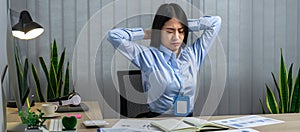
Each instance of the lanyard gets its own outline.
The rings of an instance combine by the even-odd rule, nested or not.
[[[178,65],[177,64],[173,58],[172,56],[169,62],[170,62],[170,64],[168,63],[170,66],[172,70],[175,75],[175,76],[177,79],[179,83],[179,87],[178,96],[181,95],[179,96],[183,96],[183,89],[181,77],[178,75],[178,71],[177,73],[175,69],[177,69],[179,71]],[[173,67],[176,66],[177,65],[177,67]]]

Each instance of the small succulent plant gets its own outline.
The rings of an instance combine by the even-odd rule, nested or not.
[[[27,125],[27,129],[37,129],[42,126],[43,126],[43,124],[46,120],[46,118],[43,118],[44,113],[39,109],[37,109],[38,113],[32,112],[31,113],[31,108],[29,108],[24,112],[21,110],[19,113],[19,115],[22,121],[22,123]]]

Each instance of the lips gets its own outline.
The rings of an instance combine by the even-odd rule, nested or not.
[[[180,42],[173,42],[170,44],[175,45],[180,45]]]
[[[171,44],[176,46],[180,46],[182,44],[179,42],[172,42]]]

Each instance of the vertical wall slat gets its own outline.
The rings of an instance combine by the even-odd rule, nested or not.
[[[71,90],[73,88],[74,84],[73,72],[72,59],[76,42],[76,8],[73,7],[76,7],[76,1],[72,0],[64,0],[63,3],[63,18],[64,18],[62,23],[63,25],[63,32],[62,32],[64,37],[63,38],[63,44],[66,49],[65,66],[67,61],[68,62],[70,63],[70,68],[69,66],[70,72],[70,81],[69,86],[73,86],[69,89]]]
[[[204,81],[205,85],[203,88],[205,89],[205,93],[208,94],[212,90],[211,88],[215,87],[218,82],[213,82],[212,77],[217,76],[217,65],[214,64],[217,64],[217,49],[216,40],[211,47],[208,53],[208,54],[205,59],[206,61],[204,62],[208,62],[209,61],[211,63],[204,63],[203,68],[205,68],[204,72],[205,76],[205,80]],[[216,0],[206,0],[208,1],[204,1],[205,8],[206,7],[210,7],[204,9],[205,14],[203,15],[215,15],[216,13]],[[216,110],[215,113],[216,115],[218,112],[218,110]],[[208,99],[207,101],[209,101]]]
[[[55,39],[59,49],[59,53],[63,52],[62,51],[63,41],[62,40],[63,35],[62,37],[63,30],[62,32],[63,27],[62,23],[63,19],[62,13],[63,13],[62,5],[62,1],[60,0],[51,0],[50,3],[49,7],[50,7],[50,25],[50,31],[51,35],[50,42],[52,43],[54,40]]]
[[[154,12],[151,11],[152,7],[151,3],[153,2],[150,0],[143,0],[145,1],[141,1],[140,6],[141,15],[143,15],[141,19],[140,20],[141,27],[145,28],[146,29],[151,29],[152,25],[152,20],[153,22],[152,16],[154,16]]]
[[[240,109],[241,107],[241,114],[250,114],[252,106],[248,104],[252,104],[252,100],[249,100],[249,98],[252,98],[251,87],[252,89],[252,69],[251,71],[252,63],[252,55],[251,57],[252,51],[252,23],[251,19],[252,15],[252,1],[240,1],[240,27],[239,31],[240,35],[240,42],[239,46],[240,50],[239,66],[239,73],[240,85],[240,95],[241,104]]]
[[[229,114],[235,114],[240,113],[240,106],[242,102],[240,100],[240,82],[239,77],[240,79],[239,73],[235,71],[239,71],[239,63],[238,65],[239,59],[239,45],[240,47],[239,39],[239,35],[240,15],[240,1],[238,0],[232,0],[230,1],[229,2],[229,23],[229,32],[228,39],[229,47],[228,47],[230,52],[228,52],[228,64],[229,70],[228,68],[229,84],[230,102],[229,106],[230,110]]]
[[[76,29],[77,41],[78,45],[76,45],[75,53],[76,53],[74,57],[72,58],[76,59],[76,61],[75,65],[76,69],[73,69],[74,73],[76,74],[74,80],[75,89],[80,93],[81,93],[83,101],[84,100],[88,100],[89,95],[88,97],[90,91],[82,89],[82,88],[90,86],[89,81],[89,66],[90,68],[89,61],[89,56],[88,48],[89,50],[88,32],[86,28],[84,28],[85,25],[88,19],[88,1],[86,0],[77,0],[76,3]],[[79,37],[80,39],[81,42],[78,42]]]
[[[252,17],[252,46],[252,83],[252,92],[256,92],[252,94],[252,109],[253,113],[262,112],[260,108],[259,99],[261,99],[263,104],[265,101],[263,94],[265,88],[263,79],[264,78],[263,73],[263,59],[261,59],[263,55],[263,14],[260,12],[263,12],[263,1],[259,0],[253,0],[253,6],[252,12],[253,10]]]
[[[282,50],[284,51],[286,48],[286,16],[287,18],[286,13],[287,8],[286,5],[286,1],[278,0],[276,0],[275,3],[275,39],[274,37],[275,42],[274,57],[277,59],[274,59],[274,69],[276,74],[279,69],[280,59],[280,48],[284,49]],[[285,53],[285,52],[282,53],[286,54]]]
[[[103,76],[102,74],[103,82],[103,89],[104,87],[103,94],[105,95],[103,95],[106,100],[105,101],[109,104],[110,104],[115,110],[117,106],[116,105],[118,97],[117,96],[119,95],[114,92],[114,88],[115,88],[112,81],[111,74],[113,66],[112,63],[112,59],[114,52],[111,51],[113,51],[113,47],[106,41],[106,43],[103,43],[102,46],[102,59],[101,57],[103,64],[102,63],[103,69]],[[107,34],[106,33],[114,26],[114,16],[113,18],[111,14],[114,14],[114,3],[110,3],[113,1],[107,0],[102,0],[101,2],[102,12],[101,21],[102,19],[101,28],[102,32],[102,36]],[[104,109],[104,113],[108,113],[103,117],[105,118],[110,117],[115,115],[111,112],[111,110],[110,106],[105,105],[103,111]]]
[[[127,14],[128,16],[127,9],[127,0],[123,0],[114,3],[114,24],[113,26],[117,28],[127,27],[128,20]],[[123,70],[127,68],[129,64],[128,60],[119,52],[113,48],[111,46],[111,50],[114,51],[114,60],[113,62],[116,67],[115,69],[112,69],[112,78],[114,78],[114,80],[118,80],[117,77],[117,71],[119,70]],[[116,103],[116,105],[115,105],[118,112],[120,112],[120,105],[117,104],[120,104],[120,100],[119,96],[117,96]],[[119,89],[119,83],[117,82],[115,82],[115,88],[118,89]]]
[[[36,57],[36,54],[38,54],[37,44],[36,42],[37,38],[29,40],[27,40],[23,41],[24,47],[25,45],[26,49],[22,49],[26,51],[26,58],[28,58],[29,71],[28,75],[29,87],[31,91],[30,91],[29,95],[30,97],[34,97],[33,99],[37,99],[33,96],[35,95],[35,86],[33,78],[29,75],[31,75],[31,64],[32,64],[36,65],[37,63],[38,57]],[[37,18],[39,18],[39,16],[37,16],[36,9],[36,2],[34,1],[27,1],[27,7],[26,7],[30,14],[34,22],[40,23]],[[23,44],[22,43],[18,43],[21,44]],[[19,42],[21,42],[20,40]],[[21,48],[20,50],[22,50]],[[24,64],[24,61],[23,62]]]
[[[274,30],[274,22],[275,17],[274,8],[275,2],[272,0],[264,0],[263,5],[263,48],[263,69],[264,67],[263,73],[264,79],[262,80],[265,80],[264,83],[271,84],[272,84],[271,87],[271,89],[276,90],[275,87],[272,86],[274,83],[271,74],[272,71],[278,71],[276,70],[278,69],[274,70],[274,59],[278,57],[274,57],[274,41]]]
[[[286,62],[286,66],[289,67],[291,63],[294,63],[295,67],[294,70],[299,67],[297,61],[297,45],[300,45],[298,44],[297,43],[297,28],[294,27],[297,27],[297,1],[299,0],[288,0],[287,3],[286,2],[288,8],[286,10],[286,44],[287,46],[285,59]]]
[[[39,23],[44,27],[44,33],[36,39],[38,54],[35,56],[39,57],[43,57],[47,64],[49,64],[50,54],[50,35],[51,37],[50,28],[50,20],[48,19],[51,19],[49,11],[49,1],[47,0],[45,1],[38,1],[36,4],[36,12],[40,18],[35,18],[38,19],[39,19]],[[41,86],[44,90],[44,92],[46,92],[47,83],[45,75],[41,67],[39,62],[37,66],[36,64],[37,69],[39,72],[39,74]],[[45,96],[47,94],[44,94],[44,95]]]
[[[38,51],[36,48],[36,39],[31,39],[33,40],[28,40],[23,44],[26,44],[26,52],[29,63],[33,63],[35,64],[37,60],[37,57],[35,57]],[[38,23],[39,23],[38,18],[39,20],[39,17],[37,13],[36,12],[36,2],[34,1],[27,1],[27,9],[29,12],[33,20],[34,21]]]
[[[297,57],[298,65],[300,65],[300,51],[299,53],[300,49],[300,25],[299,27],[300,23],[300,16],[299,18],[300,14],[300,8],[299,10],[300,6],[300,2],[298,0],[297,6],[298,4],[297,18],[298,22],[297,27],[298,28],[297,33],[297,37],[298,35],[297,40]]]
[[[228,62],[228,49],[229,45],[228,40],[228,9],[229,11],[228,6],[229,0],[223,0],[217,2],[217,15],[219,15],[221,17],[222,21],[222,26],[220,30],[219,35],[218,34],[221,44],[223,47],[226,57],[225,57],[227,60]],[[230,96],[229,90],[228,83],[226,83],[224,92],[222,96],[222,99],[219,105],[218,112],[218,114],[225,114],[229,113],[229,94]],[[226,82],[228,82],[229,78],[227,74],[226,78]],[[228,66],[226,66],[227,68],[228,70]],[[218,60],[220,59],[219,57]],[[227,73],[228,75],[228,72]]]

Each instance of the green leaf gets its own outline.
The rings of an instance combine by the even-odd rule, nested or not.
[[[61,55],[58,68],[57,78],[57,82],[58,92],[56,92],[60,94],[59,95],[63,94],[63,93],[59,91],[62,91],[63,81],[63,70],[64,66],[65,54],[65,49],[64,49]]]
[[[278,105],[276,101],[274,93],[272,92],[270,88],[266,85],[267,92],[266,97],[266,103],[267,107],[272,114],[276,114],[280,112],[279,111]]]
[[[28,58],[26,58],[25,61],[23,71],[23,82],[22,86],[23,84],[22,89],[23,89],[25,94],[24,93],[22,97],[21,95],[22,100],[22,104],[25,104],[26,98],[27,98],[29,94],[29,90],[30,92],[27,82],[27,80],[28,76],[27,78],[28,72]]]
[[[58,70],[58,47],[57,46],[55,38],[54,41],[52,45],[52,48],[50,62],[50,66],[53,65],[56,72],[57,74]]]
[[[289,91],[287,79],[288,78],[287,75],[286,67],[283,56],[282,55],[282,48],[281,50],[281,59],[280,64],[279,79],[278,77],[279,81],[279,85],[280,95],[282,100],[281,101],[281,105],[282,111],[280,112],[285,113],[289,111]]]
[[[62,75],[63,71],[62,73],[63,69],[62,71],[64,65],[65,55],[65,48],[61,55],[59,63],[58,72],[58,76],[62,76]]]
[[[16,68],[18,80],[19,95],[20,98],[24,97],[23,96],[24,90],[23,92],[22,86],[23,82],[21,81],[23,81],[22,77],[23,75],[21,67],[20,62],[18,55],[18,51],[16,50],[15,60],[16,64]]]
[[[24,105],[26,101],[26,99],[27,99],[30,92],[30,91],[29,87],[28,89],[26,89],[22,98],[21,99],[22,105]],[[28,103],[29,108],[30,106],[30,104]]]
[[[69,63],[68,61],[66,69],[65,78],[64,85],[65,83],[64,88],[64,94],[63,95],[65,96],[69,94]]]
[[[47,68],[46,64],[43,58],[41,57],[39,57],[40,63],[45,74],[48,85],[47,92],[47,99],[53,97],[54,97],[54,96],[55,92],[54,94],[52,83],[51,85],[50,75]]]
[[[291,100],[292,93],[293,91],[292,92],[293,88],[293,72],[292,74],[293,70],[293,62],[290,66],[288,74],[288,80],[289,94],[289,99]],[[289,104],[290,102],[289,107],[290,109],[291,105],[290,107],[291,102],[290,100]]]
[[[54,95],[55,96],[50,98],[60,97],[56,94],[57,88],[57,74],[55,70],[53,63],[50,67],[50,78],[51,84],[53,89],[52,90],[54,94]]]
[[[292,96],[291,101],[291,110],[289,111],[293,112],[297,112],[298,114],[299,110],[300,96],[300,87],[299,89],[300,85],[300,76],[299,78],[300,74],[300,68],[299,68],[297,76],[295,82]]]
[[[264,108],[264,106],[261,100],[262,99],[259,99],[260,103],[263,113],[264,114],[266,114],[266,112]]]
[[[273,72],[271,72],[273,80],[274,80],[275,85],[277,93],[279,94],[280,92],[277,81]],[[279,98],[278,104],[281,104],[281,101],[282,99],[280,95]],[[279,107],[279,111],[281,111],[281,107]]]
[[[36,87],[36,91],[38,98],[40,102],[45,102],[45,100],[42,93],[41,89],[40,82],[37,71],[34,65],[32,63],[32,73],[35,81]]]
[[[56,91],[57,89],[56,94],[56,95],[60,97],[62,92],[61,93],[62,85],[62,79],[60,78],[58,79],[57,80],[57,85],[56,83],[57,87]]]

